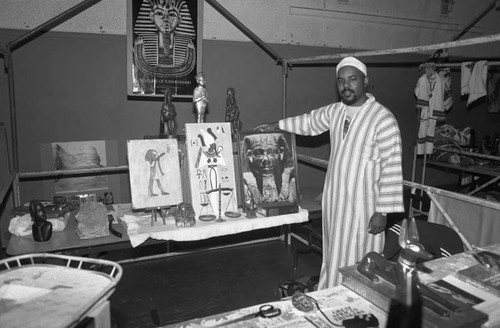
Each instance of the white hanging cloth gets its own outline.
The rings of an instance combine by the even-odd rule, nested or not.
[[[487,92],[487,74],[488,70],[487,61],[483,60],[484,61],[472,62],[466,62],[462,63],[461,68],[461,95],[463,96],[468,94],[467,107],[475,101],[481,97],[486,96]]]

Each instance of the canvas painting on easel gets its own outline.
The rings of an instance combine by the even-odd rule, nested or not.
[[[197,217],[201,220],[207,221],[224,216],[231,217],[238,215],[237,202],[237,194],[232,143],[231,134],[231,124],[226,122],[224,123],[206,123],[186,124],[186,143],[192,201],[192,204]]]
[[[147,139],[143,140],[129,140],[127,144],[132,205],[133,209],[148,209],[176,205],[182,202],[182,190],[177,139]]]

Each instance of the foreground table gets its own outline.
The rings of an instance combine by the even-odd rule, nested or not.
[[[296,328],[307,327],[332,327],[332,324],[328,322],[320,311],[316,308],[309,312],[302,312],[295,308],[290,298],[275,302],[267,303],[281,310],[281,315],[271,318],[264,318],[258,317],[236,323],[230,323],[234,320],[243,316],[257,312],[263,304],[214,315],[202,318],[198,318],[176,324],[165,326],[171,328],[203,327],[222,327],[226,326],[235,327],[292,327]],[[318,303],[319,307],[334,324],[342,327],[342,320],[351,319],[361,314],[372,314],[377,320],[380,327],[385,327],[386,323],[386,314],[381,310],[344,286],[338,286],[333,288],[314,292],[306,294],[315,299]]]
[[[302,312],[295,308],[290,298],[284,299],[280,301],[267,303],[281,310],[281,315],[273,318],[254,317],[249,320],[232,323],[234,320],[250,314],[256,313],[262,305],[266,303],[200,318],[196,318],[175,324],[164,326],[166,328],[209,327],[277,327],[281,328],[290,327],[298,328],[305,327],[321,327],[344,326],[342,320],[351,319],[357,315],[370,313],[376,317],[379,327],[385,327],[387,320],[388,300],[381,295],[374,299],[374,293],[368,286],[364,289],[343,281],[345,285],[306,294],[317,300],[319,307],[333,324],[329,322],[317,308],[310,312]],[[446,258],[442,258],[427,262],[425,266],[432,271],[428,273],[419,272],[421,283],[428,284],[444,278],[458,271],[477,264],[476,260],[472,257],[471,252],[465,252]],[[498,300],[489,300],[480,310],[489,315],[489,321],[484,323],[484,327],[496,327],[500,326],[498,311],[500,307],[500,297]],[[498,253],[500,252],[500,244],[493,244],[483,249]],[[430,321],[424,323],[424,327],[456,327],[448,325],[435,325]],[[359,291],[354,293],[353,289]]]

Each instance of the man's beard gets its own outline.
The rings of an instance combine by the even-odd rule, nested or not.
[[[347,105],[351,105],[357,102],[359,98],[357,96],[353,91],[349,89],[344,89],[340,95],[342,102]],[[344,96],[345,92],[349,92],[350,94],[350,96]]]

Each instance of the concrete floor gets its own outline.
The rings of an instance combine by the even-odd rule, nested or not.
[[[205,250],[193,250],[185,254],[166,257],[152,254],[147,260],[131,261],[125,259],[115,258],[122,265],[124,272],[123,276],[111,298],[112,326],[116,328],[143,327],[158,327],[190,319],[228,311],[260,303],[279,300],[280,296],[279,285],[285,281],[306,276],[319,275],[321,256],[316,253],[300,255],[297,270],[293,271],[293,250],[295,246],[303,249],[303,245],[292,238],[292,245],[288,246],[280,240],[273,240],[217,249],[205,249],[211,243],[217,246],[231,242],[227,240],[204,241]],[[182,251],[187,245],[174,245],[172,251]],[[127,254],[106,256],[109,258],[126,256]],[[247,236],[251,239],[255,236]]]

